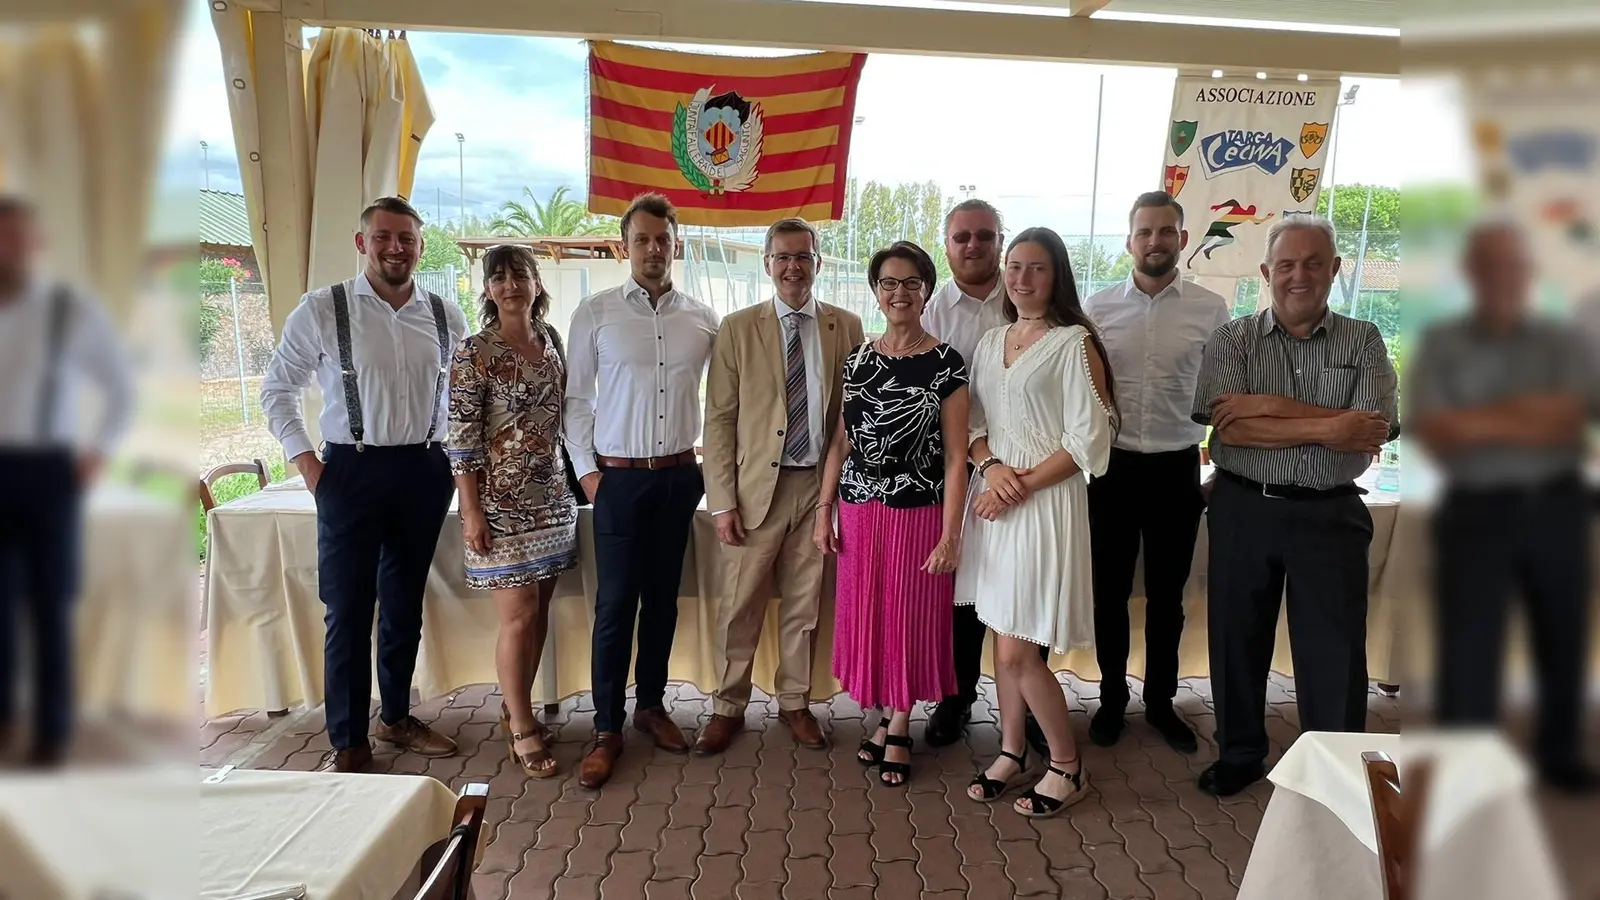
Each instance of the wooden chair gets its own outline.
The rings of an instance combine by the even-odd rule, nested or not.
[[[1379,865],[1385,900],[1408,900],[1416,883],[1415,849],[1418,843],[1432,767],[1423,759],[1409,765],[1408,787],[1403,795],[1397,766],[1387,754],[1380,751],[1365,751],[1362,756],[1372,802],[1374,823],[1378,846]]]
[[[463,787],[456,804],[452,830],[446,839],[431,846],[424,852],[420,861],[421,887],[410,900],[468,900],[471,896],[471,877],[475,868],[488,795],[488,784],[474,783]]]
[[[261,488],[267,487],[270,482],[268,465],[262,459],[256,459],[249,463],[226,463],[213,467],[202,475],[199,482],[199,492],[202,509],[208,512],[217,505],[210,488],[218,478],[236,474],[256,474]]]

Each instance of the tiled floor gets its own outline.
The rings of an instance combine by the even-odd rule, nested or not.
[[[562,777],[529,780],[510,762],[497,722],[498,698],[492,686],[477,686],[418,707],[417,715],[461,743],[460,756],[432,761],[377,748],[377,770],[434,776],[455,788],[468,781],[488,781],[491,795],[486,826],[492,836],[474,880],[478,900],[721,898],[745,900],[948,900],[1018,896],[1175,900],[1234,897],[1271,788],[1266,781],[1221,802],[1197,790],[1196,775],[1215,757],[1214,716],[1205,679],[1184,682],[1176,706],[1201,735],[1200,752],[1188,758],[1170,750],[1141,720],[1135,695],[1128,732],[1114,749],[1096,748],[1086,740],[1088,717],[1097,707],[1098,685],[1063,675],[1093,794],[1058,818],[1032,822],[1002,803],[986,806],[967,799],[964,790],[974,770],[998,751],[996,712],[981,700],[967,741],[936,752],[921,744],[918,722],[911,783],[901,791],[882,787],[853,758],[864,727],[862,710],[844,695],[815,708],[834,742],[830,751],[797,750],[768,698],[758,698],[747,715],[748,728],[722,758],[701,758],[656,752],[634,731],[614,781],[598,794],[578,787],[574,773],[592,735],[593,710],[587,695],[567,700],[551,720]],[[320,709],[274,720],[260,713],[212,720],[201,731],[203,765],[312,769],[328,747]],[[1275,759],[1298,732],[1292,682],[1274,674],[1269,690],[1268,729]],[[705,697],[681,684],[668,689],[672,717],[689,732],[710,715]],[[1400,729],[1398,702],[1373,692],[1369,699],[1369,730],[1391,732]]]

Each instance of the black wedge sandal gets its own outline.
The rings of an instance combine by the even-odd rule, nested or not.
[[[1003,781],[987,777],[986,769],[976,774],[970,783],[967,797],[975,802],[989,803],[1001,797],[1016,784],[1011,778]],[[1020,756],[1004,750],[1000,750],[1000,756],[1014,760],[1019,765],[1019,772],[1012,778],[1019,778],[1027,772],[1027,751],[1025,747]],[[973,797],[969,789],[973,787],[979,787],[982,791],[982,798]]]
[[[885,759],[879,764],[879,781],[887,787],[904,787],[910,782],[911,766],[909,762],[903,763],[892,762]],[[912,738],[908,735],[887,734],[885,740],[885,746],[903,747],[909,751],[913,746]],[[897,782],[888,780],[889,776],[897,776],[901,779]]]
[[[1061,776],[1075,789],[1067,797],[1059,799],[1040,794],[1037,789],[1037,784],[1023,793],[1013,805],[1014,812],[1034,819],[1051,817],[1082,799],[1086,793],[1084,786],[1082,766],[1075,772],[1069,774],[1055,765],[1055,761],[1051,760],[1046,773],[1054,773]],[[1031,807],[1025,808],[1015,804],[1025,799],[1029,801]],[[1073,760],[1064,761],[1063,765],[1069,765],[1078,761],[1076,756]]]
[[[886,749],[885,745],[873,742],[870,737],[862,740],[859,746],[857,760],[864,766],[869,767],[876,766],[882,763]],[[890,725],[890,720],[889,716],[883,716],[879,726],[887,731]]]

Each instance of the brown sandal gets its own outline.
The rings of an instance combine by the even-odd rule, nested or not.
[[[541,722],[535,721],[533,731],[526,734],[511,731],[509,712],[502,702],[501,723],[508,736],[508,749],[511,760],[522,768],[528,776],[536,778],[548,778],[557,774],[557,768],[554,764],[554,758],[546,745],[549,738],[549,731]],[[516,742],[534,737],[542,743],[538,750],[527,753],[519,752],[516,748]]]

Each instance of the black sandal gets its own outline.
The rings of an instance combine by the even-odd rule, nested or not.
[[[911,767],[909,762],[905,763],[892,762],[885,759],[879,764],[880,773],[879,778],[880,782],[888,787],[904,787],[908,784],[910,779]],[[910,735],[903,735],[887,734],[885,740],[886,746],[902,747],[908,750],[914,746]],[[898,776],[900,780],[896,782],[888,780],[890,776]]]
[[[992,802],[1002,796],[1014,786],[1011,778],[1003,781],[987,777],[986,769],[976,774],[969,784],[968,798],[976,802]],[[1025,747],[1020,756],[1004,750],[1000,750],[1000,756],[1012,759],[1019,765],[1019,771],[1016,777],[1023,775],[1027,769],[1027,751]],[[971,796],[970,787],[981,787],[983,795],[981,799]]]
[[[861,741],[856,759],[864,766],[869,767],[876,766],[882,763],[886,749],[884,745],[873,742],[869,737]],[[881,719],[880,727],[886,729],[890,726],[890,719],[887,715]]]
[[[1082,799],[1085,794],[1082,778],[1083,774],[1081,764],[1078,771],[1069,774],[1055,765],[1052,759],[1046,773],[1054,773],[1061,776],[1074,787],[1073,793],[1064,798],[1059,799],[1040,794],[1037,790],[1037,784],[1023,793],[1013,805],[1014,811],[1030,818],[1047,818],[1053,816]],[[1029,801],[1030,807],[1025,809],[1015,804],[1025,799]],[[1067,765],[1077,761],[1077,756],[1062,764]]]

